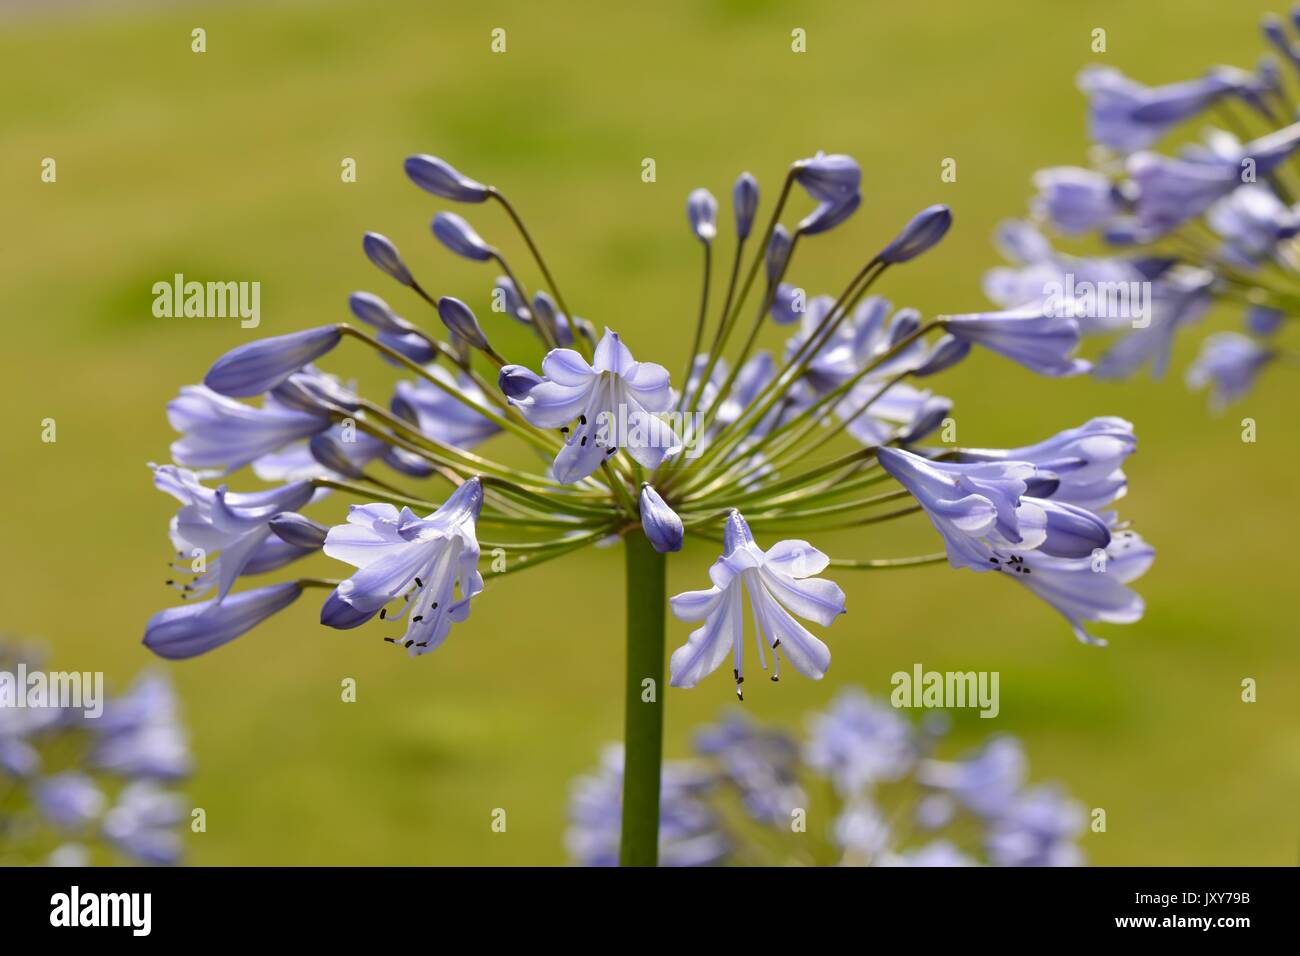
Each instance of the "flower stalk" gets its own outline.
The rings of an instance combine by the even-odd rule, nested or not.
[[[663,685],[666,595],[665,556],[656,552],[645,535],[633,534],[625,535],[626,589],[625,755],[620,861],[623,866],[655,867],[658,861],[658,838],[663,722]]]

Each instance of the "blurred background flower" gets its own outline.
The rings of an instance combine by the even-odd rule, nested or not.
[[[807,716],[803,739],[734,710],[694,733],[695,758],[665,764],[660,825],[661,866],[756,865],[944,866],[1074,866],[1085,862],[1078,843],[1086,826],[1085,807],[1055,785],[1028,785],[1027,762],[1020,742],[1007,735],[992,735],[971,752],[940,758],[947,726],[946,714],[934,711],[916,724],[888,705],[852,687],[840,691],[824,710]],[[572,786],[566,844],[573,862],[585,866],[612,866],[617,860],[621,750],[611,745],[596,772],[580,777]]]
[[[182,828],[190,819],[189,805],[173,787],[192,773],[192,758],[172,684],[163,671],[142,672],[124,692],[104,699],[102,713],[95,718],[79,706],[17,707],[10,701],[0,708],[0,866],[35,864],[84,866],[123,863],[169,865],[182,862]],[[0,637],[0,668],[21,695],[27,693],[26,676],[53,666],[34,645]]]

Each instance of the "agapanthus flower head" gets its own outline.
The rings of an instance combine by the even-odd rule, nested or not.
[[[1042,170],[1033,177],[1040,194],[1030,203],[1036,217],[1065,237],[1093,237],[1112,249],[1108,254],[1083,258],[1054,249],[1045,237],[1024,222],[998,232],[998,246],[1018,267],[991,270],[984,281],[987,295],[1004,307],[1033,308],[1064,284],[1086,288],[1084,296],[1068,305],[1088,304],[1074,314],[1083,335],[1119,335],[1092,366],[1094,376],[1121,379],[1147,365],[1158,378],[1170,363],[1175,339],[1219,302],[1246,312],[1248,331],[1270,337],[1278,328],[1253,329],[1250,317],[1294,315],[1296,300],[1287,283],[1300,268],[1293,243],[1300,234],[1300,214],[1283,168],[1300,149],[1300,123],[1295,123],[1277,62],[1266,55],[1254,72],[1216,65],[1194,79],[1149,88],[1108,67],[1089,66],[1078,83],[1089,99],[1089,131],[1103,150],[1093,152],[1090,167],[1061,166]],[[1223,392],[1212,408],[1247,390],[1267,360],[1243,338],[1229,350],[1216,338],[1186,376],[1190,386],[1205,384],[1211,365],[1225,376]],[[1300,26],[1271,14],[1262,21],[1263,34],[1288,69],[1300,74]],[[1167,135],[1202,115],[1213,124],[1201,138],[1172,150],[1160,146]]]
[[[734,185],[735,259],[721,294],[713,296],[717,204],[705,189],[688,197],[688,222],[703,247],[704,280],[692,328],[672,324],[684,310],[676,297],[662,303],[653,331],[625,339],[575,313],[518,209],[502,194],[429,155],[409,158],[406,171],[423,190],[457,201],[498,203],[537,269],[526,273],[455,213],[439,212],[432,222],[436,240],[456,255],[499,266],[490,301],[430,294],[392,244],[372,233],[363,242],[365,255],[405,287],[416,309],[433,308],[437,321],[402,318],[410,306],[357,292],[349,302],[357,321],[244,344],[215,363],[203,388],[186,389],[173,410],[179,463],[155,469],[155,483],[182,502],[172,527],[177,569],[190,560],[193,580],[168,579],[188,604],[158,613],[147,626],[146,644],[163,657],[189,657],[230,642],[312,591],[321,592],[320,623],[336,629],[392,627],[384,637],[418,657],[440,647],[487,585],[585,547],[624,543],[629,576],[629,666],[654,674],[666,602],[679,619],[699,623],[668,662],[673,687],[692,687],[730,656],[737,693],[743,687],[746,616],[752,622],[759,665],[778,678],[783,659],[812,680],[825,675],[831,652],[800,620],[827,627],[846,610],[844,592],[822,572],[929,565],[945,555],[833,559],[796,534],[864,528],[924,512],[942,533],[948,559],[959,566],[1012,573],[1080,627],[1082,622],[1136,618],[1131,591],[1082,579],[1077,562],[1099,559],[1135,567],[1116,547],[1126,528],[1094,509],[1124,488],[1119,451],[1062,438],[1038,460],[952,446],[926,451],[919,444],[947,423],[954,401],[928,386],[980,345],[1050,377],[1078,373],[1079,320],[1021,301],[1019,310],[928,318],[912,307],[893,308],[875,286],[897,267],[911,269],[949,231],[952,213],[940,204],[880,231],[843,285],[809,298],[797,279],[809,236],[829,231],[862,205],[861,170],[850,157],[817,155],[789,167],[774,206],[758,228],[758,182],[746,173]],[[722,541],[707,588],[666,598],[662,562],[692,538]],[[643,749],[628,761],[629,815],[642,817],[621,852],[644,863],[655,854],[646,824],[659,780]],[[363,373],[331,374],[314,365],[347,338],[330,363],[365,348],[401,374],[391,394],[368,394]],[[873,839],[898,836],[867,795],[856,795],[836,829],[859,855]],[[1028,226],[1008,236],[1025,270],[1057,277],[1072,267]],[[354,569],[342,577],[294,577],[240,591],[238,579],[282,571],[319,552]],[[1177,300],[1165,292],[1154,329],[1196,312],[1198,291]],[[882,847],[880,862],[952,858],[943,847]],[[1172,289],[1177,268],[1145,256],[1128,267]],[[691,342],[677,383],[657,359],[671,343]],[[251,491],[237,475],[209,485],[210,471],[233,472],[246,465],[271,486]],[[783,348],[761,349],[769,324],[789,329]],[[628,713],[630,722],[661,720],[662,700]],[[1117,189],[1123,220],[1135,217],[1131,190]],[[1282,138],[1262,143],[1269,157],[1287,152]],[[1235,156],[1239,145],[1214,144],[1214,157]],[[22,765],[25,754],[0,750],[0,761]],[[1021,289],[1027,280],[1016,274],[1002,286]],[[803,192],[815,208],[795,214]]]

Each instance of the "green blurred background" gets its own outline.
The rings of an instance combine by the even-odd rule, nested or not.
[[[444,253],[426,231],[440,203],[404,180],[401,158],[427,150],[504,189],[521,206],[577,312],[618,328],[639,356],[681,369],[697,296],[699,251],[684,222],[686,192],[704,184],[725,200],[738,171],[753,170],[771,198],[786,163],[820,149],[856,155],[864,169],[864,209],[845,227],[802,246],[797,278],[811,290],[832,291],[918,208],[939,201],[954,207],[956,227],[939,249],[889,276],[884,292],[927,313],[978,310],[993,224],[1023,211],[1032,169],[1083,159],[1083,104],[1072,77],[1087,62],[1111,63],[1150,83],[1182,79],[1217,61],[1249,66],[1259,52],[1256,2],[815,4],[662,1],[652,4],[249,3],[9,5],[1,42],[5,262],[1,277],[5,519],[0,564],[4,630],[49,638],[60,668],[101,669],[119,686],[152,659],[139,643],[145,619],[174,598],[163,585],[172,501],[152,489],[145,462],[167,458],[166,402],[220,353],[251,338],[343,319],[350,290],[372,288],[422,322],[431,318],[363,260],[359,237],[368,228],[391,236],[429,287],[484,307],[493,272]],[[1141,588],[1149,607],[1140,625],[1104,629],[1109,649],[1082,647],[1052,610],[1004,580],[935,567],[884,575],[842,574],[851,613],[826,634],[835,660],[825,681],[758,682],[745,706],[754,716],[795,726],[843,685],[885,694],[895,669],[1000,670],[1003,712],[995,722],[956,714],[956,744],[972,744],[995,727],[1025,740],[1035,780],[1058,779],[1088,806],[1107,809],[1109,831],[1082,838],[1093,864],[1291,864],[1297,861],[1300,769],[1293,545],[1300,527],[1294,492],[1300,424],[1283,403],[1292,385],[1279,373],[1221,419],[1179,383],[1047,381],[981,353],[939,385],[954,400],[962,444],[1024,445],[1099,413],[1130,417],[1141,437],[1122,511],[1160,551]],[[268,625],[214,654],[173,666],[200,766],[186,791],[207,813],[208,833],[187,836],[190,861],[203,864],[560,864],[568,785],[621,730],[622,556],[594,549],[491,586],[439,653],[412,662],[368,632],[319,629],[313,595]],[[262,328],[244,332],[233,319],[154,319],[151,286],[178,271],[188,278],[261,281]],[[668,696],[668,755],[686,755],[690,729],[730,704],[731,683],[722,676]],[[934,532],[922,522],[817,540],[839,557],[933,551]],[[391,376],[374,358],[348,346],[323,365],[356,376],[380,400]],[[713,549],[698,545],[671,560],[673,588],[700,587]],[[497,209],[473,208],[470,221],[524,263]],[[1239,419],[1259,421],[1258,444],[1240,442]],[[1258,703],[1239,701],[1242,677],[1259,681]],[[1106,28],[1109,53],[1090,53],[1090,31]],[[507,29],[508,53],[489,52],[492,28]],[[57,159],[58,183],[40,182],[41,158]],[[958,182],[939,182],[943,158],[957,158]],[[39,441],[43,418],[58,420],[57,444]],[[807,30],[808,53],[790,52],[792,28]],[[342,678],[357,679],[358,702],[340,702]],[[358,161],[358,183],[339,181],[344,157]],[[207,29],[207,53],[190,52],[192,28]],[[507,833],[490,831],[494,807],[508,810]],[[657,183],[641,182],[642,158],[657,160]]]

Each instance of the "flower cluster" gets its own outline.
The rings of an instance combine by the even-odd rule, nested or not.
[[[97,716],[53,700],[40,700],[40,706],[0,706],[0,865],[47,863],[54,865],[87,865],[117,858],[142,864],[167,865],[178,863],[181,853],[180,827],[190,814],[180,794],[169,787],[191,773],[191,758],[172,687],[162,673],[142,673],[125,693],[107,699]],[[0,671],[10,676],[36,673],[42,665],[35,648],[5,640],[0,643]],[[28,692],[14,683],[18,694]]]
[[[444,336],[402,317],[378,295],[357,291],[348,303],[355,320],[243,344],[214,363],[201,385],[185,386],[167,410],[178,433],[170,464],[153,466],[155,485],[180,503],[170,528],[175,555],[168,581],[186,602],[153,616],[144,643],[163,658],[188,658],[234,639],[315,588],[327,589],[319,620],[338,630],[384,621],[384,639],[418,657],[440,648],[491,579],[619,538],[670,554],[689,536],[722,543],[709,588],[673,597],[672,610],[681,620],[702,622],[670,659],[673,685],[691,687],[731,656],[733,681],[741,694],[745,619],[753,620],[759,664],[778,680],[782,661],[814,680],[827,672],[831,651],[798,620],[829,626],[846,610],[844,594],[822,571],[902,567],[943,561],[942,554],[834,560],[788,531],[859,528],[924,512],[940,532],[952,566],[1007,572],[1063,613],[1082,637],[1084,621],[1134,621],[1142,603],[1124,584],[1147,567],[1152,552],[1103,508],[1126,490],[1122,461],[1135,445],[1129,424],[1099,418],[1035,445],[1009,451],[922,445],[945,421],[953,404],[924,385],[980,346],[1051,377],[1080,372],[1077,319],[1032,312],[949,315],[928,322],[912,308],[895,309],[873,289],[882,275],[917,258],[942,240],[953,218],[943,205],[924,209],[862,266],[837,295],[809,295],[791,279],[800,248],[848,219],[862,203],[860,167],[846,155],[819,155],[791,164],[765,229],[755,229],[760,186],[748,172],[733,187],[735,252],[715,321],[711,320],[718,202],[704,189],[688,197],[687,221],[702,250],[704,282],[686,367],[675,388],[665,366],[638,359],[618,331],[575,316],[513,205],[498,191],[425,154],[407,159],[406,173],[423,191],[457,203],[498,205],[519,232],[544,281],[531,296],[504,253],[457,213],[437,212],[431,232],[452,254],[497,266],[487,327],[464,300],[429,293],[388,239],[369,232],[362,248],[372,263],[438,317]],[[384,404],[316,365],[346,340],[366,347],[407,374]],[[240,580],[273,572],[318,552],[356,569],[344,578],[305,577],[237,590]],[[509,438],[522,443],[545,464],[530,470],[488,448]],[[361,500],[323,524],[304,514],[338,492]],[[272,488],[233,492],[227,477],[247,467]],[[801,190],[814,208],[789,227],[781,214]],[[772,329],[787,337],[777,350],[758,347]],[[755,285],[761,290],[757,308],[744,308]],[[503,557],[480,569],[486,551]]]
[[[1027,785],[1027,763],[1021,745],[1010,736],[992,736],[972,752],[955,759],[940,759],[936,753],[944,732],[942,718],[914,725],[890,706],[854,689],[841,692],[824,712],[812,714],[804,741],[735,712],[695,734],[696,759],[666,763],[661,787],[660,860],[663,866],[751,865],[948,866],[1069,866],[1083,862],[1076,840],[1084,829],[1085,809],[1054,785]],[[612,865],[616,860],[622,756],[618,746],[609,747],[597,771],[574,782],[567,845],[573,861],[584,866]]]
[[[1101,378],[1126,378],[1147,364],[1158,378],[1167,368],[1177,333],[1198,323],[1212,306],[1222,304],[1236,311],[1241,330],[1208,334],[1185,377],[1190,388],[1210,387],[1210,405],[1217,410],[1247,393],[1264,367],[1295,362],[1280,340],[1287,319],[1300,311],[1300,178],[1300,123],[1289,87],[1300,75],[1300,6],[1291,13],[1292,30],[1276,15],[1264,18],[1262,33],[1284,63],[1266,53],[1253,71],[1217,66],[1196,79],[1148,88],[1111,67],[1091,66],[1080,74],[1078,84],[1088,99],[1089,133],[1094,142],[1088,167],[1052,167],[1035,173],[1031,220],[1012,220],[999,226],[996,243],[1012,265],[991,270],[984,279],[987,296],[1006,308],[1072,315],[1084,332],[1113,338],[1092,371]],[[1090,237],[1107,248],[1102,255],[1073,255],[1056,249],[1040,229],[1044,224],[1065,238]],[[1196,119],[1209,123],[1201,138],[1181,144],[1174,155],[1154,151],[1161,142],[1180,135]]]

